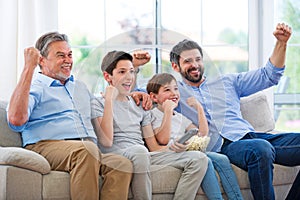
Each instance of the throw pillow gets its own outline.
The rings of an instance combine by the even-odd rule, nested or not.
[[[50,172],[51,170],[50,166],[47,160],[41,155],[33,151],[28,150],[20,147],[0,147],[0,164],[6,165],[10,165],[18,167],[27,169],[38,172],[42,174],[46,174]]]

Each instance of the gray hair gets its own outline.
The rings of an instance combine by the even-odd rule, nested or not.
[[[39,50],[41,55],[45,57],[47,57],[49,52],[49,46],[52,42],[59,41],[66,41],[67,43],[69,42],[68,39],[67,35],[58,33],[59,32],[50,32],[41,36],[37,41],[35,45],[35,47]]]

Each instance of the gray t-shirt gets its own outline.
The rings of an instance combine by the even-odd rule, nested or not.
[[[110,152],[116,152],[120,150],[120,149],[124,149],[130,147],[134,145],[144,145],[141,127],[151,124],[151,116],[150,112],[143,109],[141,105],[137,106],[135,102],[132,98],[128,96],[128,101],[119,101],[115,100],[113,103],[113,128],[114,132],[113,145],[111,148],[100,146],[101,150],[105,153]],[[103,117],[104,103],[105,99],[102,97],[98,97],[92,101],[92,118]]]
[[[181,114],[175,111],[174,112],[171,122],[172,123],[171,128],[171,133],[170,140],[168,144],[169,145],[175,140],[179,138],[185,134],[185,130],[186,130],[188,126],[192,124],[192,121],[187,118]],[[152,125],[153,129],[156,129],[160,127],[163,120],[164,113],[157,108],[155,108],[151,110],[152,118]]]

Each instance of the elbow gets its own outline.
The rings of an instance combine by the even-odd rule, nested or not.
[[[106,140],[102,139],[102,141],[100,138],[100,143],[103,147],[108,148],[112,147],[113,143],[113,141],[111,140]]]
[[[21,126],[27,122],[28,120],[28,119],[27,115],[12,115],[8,114],[8,122],[12,125],[17,126]]]
[[[169,139],[161,139],[163,140],[159,140],[159,144],[162,145],[167,145],[169,143]]]

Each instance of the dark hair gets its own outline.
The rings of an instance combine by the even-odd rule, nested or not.
[[[146,89],[149,95],[151,91],[152,92],[155,94],[157,94],[160,88],[165,85],[169,83],[173,80],[176,82],[176,80],[174,76],[170,74],[166,73],[163,73],[159,74],[155,74],[148,82]]]
[[[203,57],[203,55],[202,48],[195,42],[191,40],[184,39],[184,40],[175,45],[172,49],[170,53],[170,62],[173,62],[179,65],[180,54],[184,51],[188,50],[197,49],[198,49],[202,57]]]
[[[49,52],[49,45],[54,42],[57,41],[66,41],[67,43],[69,42],[68,39],[67,35],[58,33],[59,32],[50,32],[41,36],[37,41],[35,45],[35,47],[39,50],[41,55],[45,57],[47,57]]]
[[[133,61],[133,57],[128,53],[121,51],[110,51],[112,52],[108,52],[104,57],[102,61],[101,68],[102,72],[106,71],[108,73],[111,75],[112,75],[112,71],[116,68],[117,63],[121,60],[128,60],[132,62]]]

